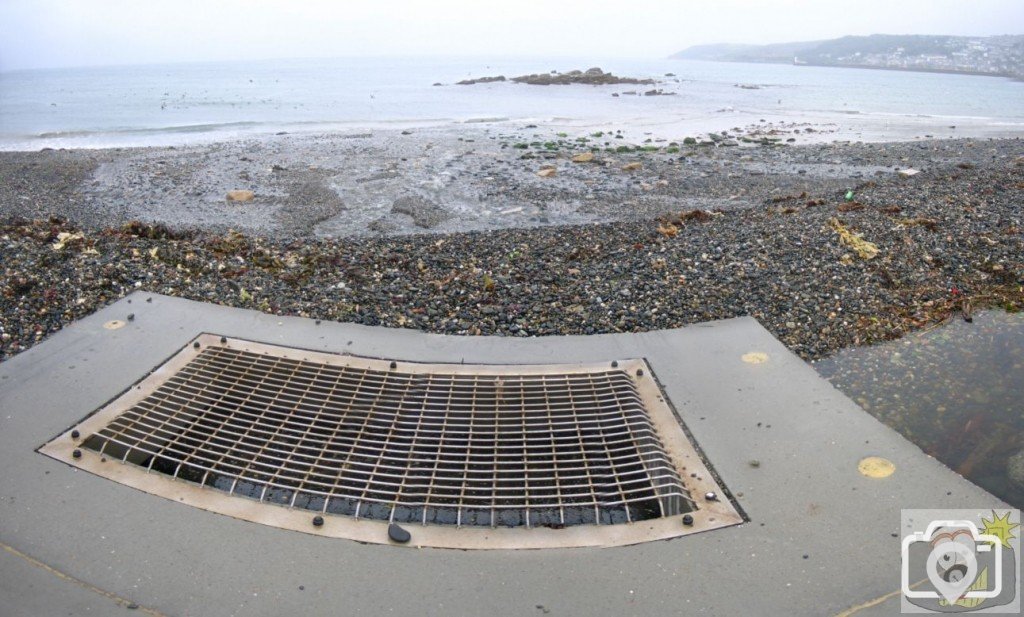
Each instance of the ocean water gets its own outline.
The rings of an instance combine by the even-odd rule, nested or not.
[[[664,59],[436,58],[360,58],[281,60],[40,70],[0,73],[0,150],[31,150],[47,147],[99,147],[184,144],[282,132],[357,131],[376,128],[471,124],[546,123],[561,129],[626,128],[670,138],[762,122],[806,122],[835,127],[835,138],[895,139],[928,134],[997,136],[1024,135],[1024,83],[989,77],[777,65],[700,62]],[[595,65],[619,75],[662,79],[658,87],[675,96],[637,96],[622,93],[650,89],[644,86],[531,86],[508,83],[456,86],[453,82],[470,77],[584,69]]]

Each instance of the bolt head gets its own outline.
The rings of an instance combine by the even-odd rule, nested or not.
[[[318,515],[313,517],[312,522],[312,523],[315,527],[319,527],[323,526],[324,522],[324,520],[322,516]]]
[[[195,349],[199,349],[200,348],[200,344],[197,340],[196,342],[194,342],[193,346]]]
[[[220,343],[224,344],[227,343],[227,338],[222,336],[220,339]]]
[[[74,439],[78,439],[80,436],[80,432],[76,429],[71,432],[71,437]]]
[[[75,449],[72,453],[73,458],[77,459],[81,458],[82,454],[81,450],[77,449]]]
[[[705,495],[705,499],[708,501],[717,501],[718,497],[716,493],[714,492],[707,492]]]
[[[390,362],[390,367],[391,369],[395,369],[397,368],[397,364],[395,361],[391,361],[393,362]]]
[[[618,367],[618,362],[616,361],[612,361],[611,363],[611,367],[616,368]]]
[[[682,518],[682,523],[686,526],[692,526],[694,522],[693,516],[689,514],[685,514]]]

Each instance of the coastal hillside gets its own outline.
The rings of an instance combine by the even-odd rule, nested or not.
[[[849,36],[836,39],[764,45],[738,45],[730,44],[693,46],[669,57],[677,59],[693,59],[719,61],[805,64],[809,65],[967,73],[1024,78],[1024,35],[981,37],[876,34],[868,36]]]

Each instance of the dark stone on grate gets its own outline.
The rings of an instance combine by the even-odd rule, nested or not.
[[[398,543],[405,543],[409,542],[411,538],[411,534],[406,530],[394,523],[391,523],[388,528],[388,535],[391,540]]]

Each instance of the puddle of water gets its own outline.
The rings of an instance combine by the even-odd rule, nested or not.
[[[971,481],[1019,508],[1024,507],[1024,334],[1024,313],[1010,314],[1000,311],[976,312],[973,324],[957,319],[937,329],[873,347],[847,349],[814,365],[817,371],[868,412]]]

